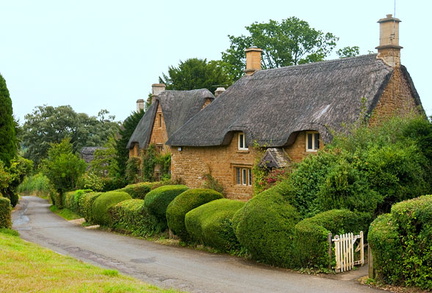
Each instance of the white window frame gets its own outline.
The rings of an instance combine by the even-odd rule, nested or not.
[[[234,167],[235,173],[235,185],[250,186],[252,186],[252,169],[249,167]]]
[[[309,131],[311,132],[306,132],[306,151],[309,152],[316,152],[319,150],[320,146],[320,140],[321,140],[319,132],[313,131]]]
[[[246,136],[243,132],[239,132],[241,133],[238,133],[238,150],[248,150],[248,148],[246,144]]]

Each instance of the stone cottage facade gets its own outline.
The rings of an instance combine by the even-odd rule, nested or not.
[[[398,30],[399,20],[389,15],[380,21],[380,43],[377,54],[368,55],[260,71],[261,49],[253,48],[246,51],[247,64],[246,75],[229,88],[203,110],[198,112],[175,131],[168,135],[167,145],[171,146],[172,160],[171,170],[173,179],[180,179],[188,186],[194,188],[202,186],[205,174],[210,174],[222,184],[228,197],[235,199],[249,199],[253,192],[253,183],[252,168],[264,155],[257,151],[264,149],[267,162],[276,166],[287,163],[300,161],[306,156],[315,152],[331,140],[333,131],[343,131],[343,125],[349,125],[368,117],[371,124],[383,118],[422,110],[420,99],[406,68],[400,64],[400,51]]]

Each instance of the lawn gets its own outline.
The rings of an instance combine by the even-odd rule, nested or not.
[[[92,292],[108,292],[112,293],[129,292],[168,293],[177,293],[180,291],[161,289],[151,285],[146,284],[138,280],[120,274],[114,270],[108,270],[84,263],[73,258],[61,255],[32,243],[22,240],[14,230],[0,229],[0,292],[51,292],[72,293],[81,292],[85,293]]]

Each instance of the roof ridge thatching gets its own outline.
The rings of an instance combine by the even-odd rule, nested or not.
[[[181,90],[166,90],[159,94],[141,119],[133,133],[127,145],[127,149],[131,147],[133,143],[138,143],[140,148],[146,148],[149,144],[154,122],[159,104],[161,106],[164,119],[167,130],[168,137],[184,124],[192,117],[203,108],[203,106],[207,99],[214,100],[214,95],[207,89],[196,89],[187,91]]]

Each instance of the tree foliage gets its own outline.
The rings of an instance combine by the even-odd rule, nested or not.
[[[11,100],[5,80],[0,73],[0,161],[4,162],[6,166],[10,166],[10,161],[16,156],[17,152],[17,145],[15,131],[15,122],[13,116],[12,100]]]
[[[254,23],[246,27],[249,33],[247,36],[243,35],[238,37],[229,35],[231,44],[229,49],[222,53],[222,60],[230,65],[230,69],[234,79],[238,79],[244,74],[245,62],[245,49],[254,46],[263,49],[262,68],[267,69],[313,62],[324,60],[332,51],[335,48],[338,38],[330,33],[325,33],[319,30],[312,28],[307,22],[295,17],[290,17],[279,22],[274,20],[264,23]]]
[[[429,175],[432,171],[431,146],[424,143],[432,138],[432,124],[422,116],[413,118],[395,118],[376,126],[361,126],[353,130],[351,134],[336,135],[332,143],[316,155],[309,156],[298,165],[289,178],[277,187],[290,203],[296,207],[303,217],[309,217],[321,212],[332,209],[348,209],[352,211],[368,214],[372,220],[376,215],[390,211],[391,206],[395,203],[432,192],[432,181]]]
[[[98,117],[90,116],[84,113],[76,113],[70,105],[54,107],[45,105],[35,107],[32,113],[26,115],[21,135],[21,139],[25,157],[31,159],[38,165],[47,155],[51,143],[59,143],[66,138],[70,138],[73,152],[78,152],[83,146],[103,146],[111,136],[118,132],[118,123],[114,121],[114,116],[110,116],[106,117],[108,111],[102,110],[98,113]]]
[[[66,191],[74,189],[81,175],[83,175],[86,169],[86,165],[85,161],[79,158],[73,151],[73,147],[69,138],[65,138],[59,144],[52,143],[48,152],[48,157],[42,161],[42,171],[49,179],[55,190],[61,194]],[[62,206],[62,203],[54,203],[57,205]]]
[[[124,178],[126,175],[126,165],[129,158],[129,151],[127,148],[127,144],[139,122],[145,113],[142,109],[141,111],[134,112],[124,120],[120,129],[119,133],[119,137],[116,141],[115,147],[116,155],[115,159],[117,163],[118,173],[119,177]]]
[[[168,90],[189,90],[205,88],[209,90],[214,93],[218,86],[222,86],[226,87],[232,84],[232,80],[229,75],[225,64],[221,61],[211,61],[207,62],[207,59],[190,58],[185,61],[180,61],[179,67],[170,66],[168,70],[168,75],[164,74],[159,78],[161,83],[165,83]]]

